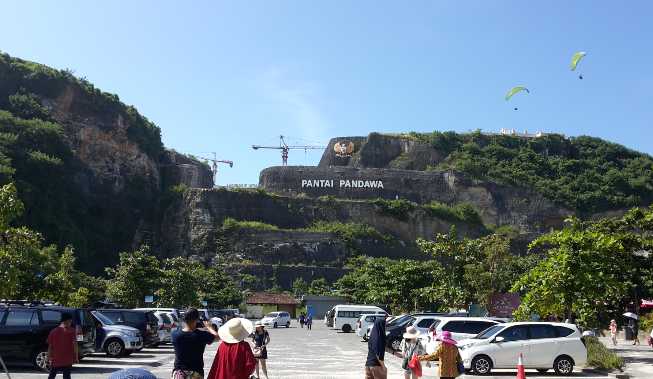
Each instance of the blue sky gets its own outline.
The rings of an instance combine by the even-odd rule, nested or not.
[[[333,136],[365,135],[372,131],[389,132],[480,129],[497,132],[501,127],[601,137],[652,154],[653,103],[651,93],[653,86],[653,2],[647,1],[444,1],[190,1],[62,1],[4,1],[0,7],[0,51],[60,68],[69,68],[106,91],[113,92],[161,127],[165,146],[196,155],[215,150],[221,158],[235,160],[234,168],[222,167],[218,183],[257,183],[260,169],[281,163],[278,151],[252,151],[251,144],[278,144],[278,134],[289,136],[289,141],[298,144],[326,143]],[[589,52],[582,64],[583,81],[567,69],[573,52],[581,50]],[[321,152],[291,151],[290,164],[316,164]],[[510,87],[524,83],[532,92],[515,96],[516,113],[502,98]]]

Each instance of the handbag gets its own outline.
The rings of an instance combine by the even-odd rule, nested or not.
[[[464,374],[465,370],[464,365],[462,362],[458,362],[457,364],[457,368],[459,375],[460,375]]]
[[[261,358],[263,351],[263,347],[254,347],[253,352],[254,358]]]
[[[409,364],[414,353],[416,348],[417,348],[417,342],[414,347],[410,350],[410,353],[406,355],[403,359],[402,364],[402,369],[406,370],[410,369]]]
[[[421,362],[419,361],[419,357],[415,354],[410,361],[408,365],[408,366],[418,378],[422,376],[422,371]]]

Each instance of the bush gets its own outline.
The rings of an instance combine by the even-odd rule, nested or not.
[[[620,370],[624,367],[624,362],[623,358],[607,348],[604,344],[599,341],[597,337],[583,337],[583,339],[587,348],[587,365],[598,369],[613,370],[617,369]]]
[[[404,199],[390,200],[379,198],[371,202],[375,205],[380,209],[381,213],[387,214],[400,220],[407,220],[409,213],[417,208],[417,204],[413,202]]]
[[[461,203],[451,206],[435,201],[430,202],[422,207],[433,216],[446,220],[454,222],[463,222],[473,224],[482,224],[482,221],[478,212],[470,203]]]
[[[223,222],[222,229],[226,232],[235,231],[245,229],[264,231],[277,231],[281,229],[275,225],[273,225],[257,221],[244,221],[236,220],[232,218],[226,218]]]

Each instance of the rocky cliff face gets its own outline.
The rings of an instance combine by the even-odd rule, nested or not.
[[[14,160],[17,168],[15,178],[28,210],[25,221],[34,228],[42,232],[48,241],[64,245],[71,243],[75,246],[81,267],[94,273],[102,272],[105,267],[116,262],[118,252],[131,249],[155,238],[153,234],[157,224],[159,198],[167,187],[182,183],[188,186],[212,187],[212,175],[205,165],[189,160],[173,152],[166,152],[163,148],[158,127],[142,116],[132,107],[121,103],[117,96],[101,92],[86,80],[75,78],[71,73],[0,54],[0,110],[6,110],[17,118],[43,120],[60,125],[63,132],[60,137],[68,149],[62,153],[64,177],[55,198],[48,199],[46,184],[38,183],[38,173],[28,172],[29,166],[20,164],[20,150]],[[60,220],[52,220],[56,215],[47,215],[39,208],[55,205]],[[46,149],[49,147],[33,145],[30,149]],[[0,183],[13,178],[3,178],[0,174]]]
[[[451,205],[464,202],[472,204],[479,212],[485,224],[498,226],[507,225],[513,226],[524,232],[542,232],[562,224],[563,219],[573,212],[553,204],[538,194],[525,188],[509,187],[490,182],[472,180],[464,175],[450,171],[446,172],[385,169],[356,168],[348,167],[272,167],[262,171],[260,177],[260,187],[269,191],[289,196],[306,195],[314,198],[327,195],[350,199],[399,198],[421,203],[433,201]]]

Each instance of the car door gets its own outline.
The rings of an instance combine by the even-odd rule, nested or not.
[[[46,341],[39,341],[39,335],[38,331],[39,321],[37,312],[33,309],[9,309],[6,314],[4,323],[1,329],[3,343],[5,346],[5,354],[3,357],[18,359],[28,359],[36,347]]]
[[[492,347],[491,357],[496,368],[512,368],[516,366],[518,357],[521,352],[525,365],[529,360],[529,349],[528,345],[529,339],[529,332],[528,325],[514,325],[505,329],[496,336],[491,343]],[[504,341],[497,341],[497,337],[502,337]]]
[[[438,319],[434,317],[422,317],[424,318],[419,318],[416,323],[412,324],[420,333],[424,335],[428,333],[429,327]]]
[[[530,336],[530,340],[529,344],[530,348],[529,356],[530,358],[527,366],[539,368],[548,368],[553,367],[553,362],[557,356],[560,349],[560,342],[557,338],[557,334],[555,329],[552,325],[544,324],[532,324],[529,326]]]
[[[4,326],[4,319],[8,311],[0,309],[0,356],[7,356],[8,349],[7,344],[7,339],[9,335],[8,334]]]
[[[465,335],[465,325],[467,321],[457,320],[453,320],[447,322],[442,325],[441,330],[444,331],[448,331],[452,334],[452,338],[456,341],[460,341],[466,338]]]

